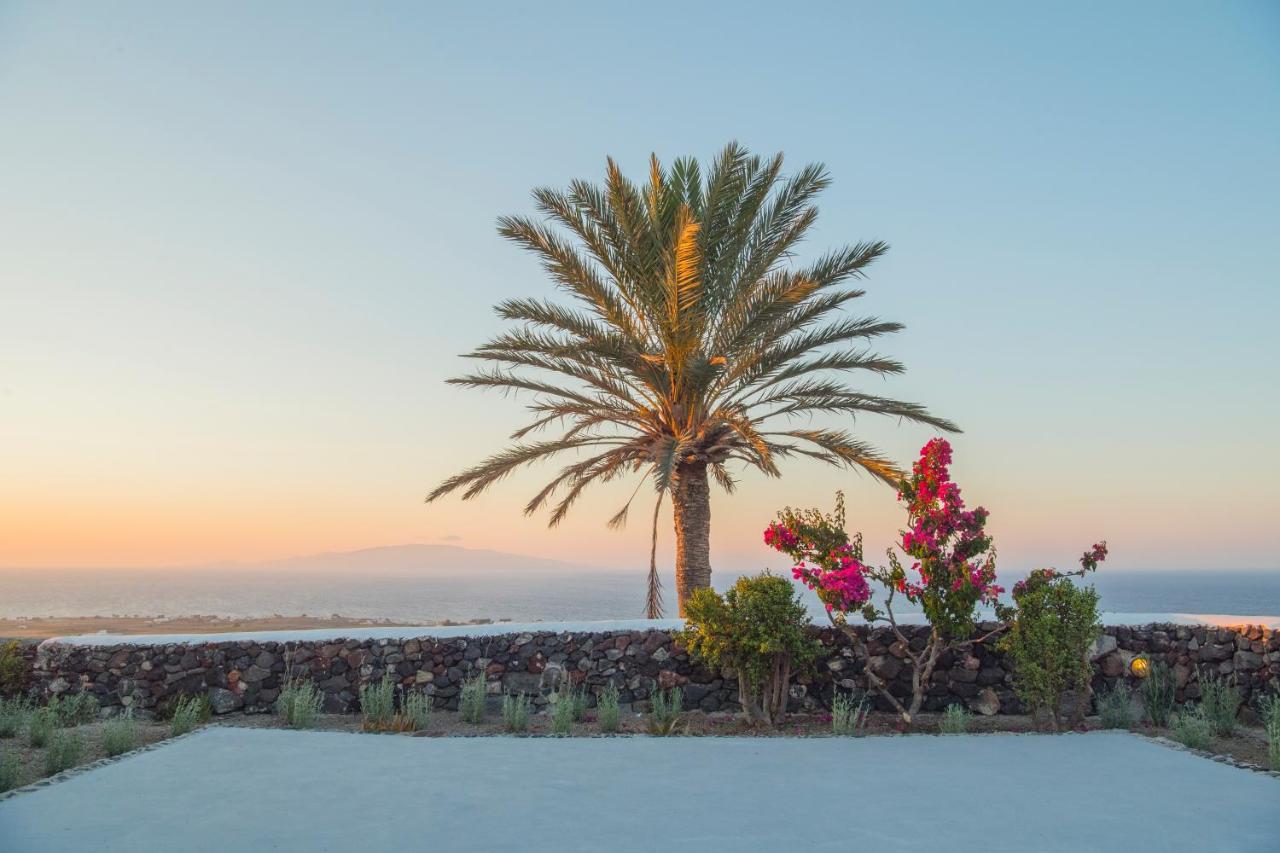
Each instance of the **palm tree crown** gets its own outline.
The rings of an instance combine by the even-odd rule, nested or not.
[[[518,467],[570,451],[576,457],[526,504],[526,514],[550,506],[550,525],[558,525],[588,485],[639,473],[675,503],[679,604],[693,588],[710,583],[708,473],[730,493],[735,483],[730,463],[743,463],[776,478],[779,459],[800,456],[862,469],[895,486],[902,474],[882,453],[844,430],[795,425],[794,420],[822,413],[876,413],[954,431],[955,427],[917,405],[858,392],[841,381],[854,370],[883,375],[902,373],[903,365],[868,349],[869,341],[903,327],[872,317],[848,317],[842,309],[865,292],[847,285],[888,249],[882,242],[865,242],[826,253],[807,265],[793,262],[794,250],[818,217],[814,199],[830,182],[824,167],[815,163],[784,179],[782,154],[765,159],[731,143],[704,174],[697,161],[681,158],[665,168],[653,157],[646,185],[630,182],[610,158],[604,187],[577,180],[564,191],[538,189],[533,194],[543,219],[503,217],[499,233],[536,254],[559,289],[575,299],[573,307],[538,298],[509,299],[496,306],[500,317],[520,324],[467,355],[495,365],[449,382],[469,387],[531,392],[532,422],[512,434],[515,444],[442,483],[427,498],[428,502],[461,488],[463,499],[474,497]],[[651,554],[650,616],[661,609]],[[634,494],[609,522],[624,524]],[[555,427],[556,437],[535,441],[527,437]]]

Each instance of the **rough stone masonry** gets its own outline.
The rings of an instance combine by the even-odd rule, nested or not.
[[[477,637],[277,642],[233,641],[159,645],[71,645],[53,641],[42,644],[33,656],[32,695],[43,696],[87,689],[106,707],[131,707],[142,713],[163,710],[180,696],[208,695],[215,713],[270,711],[284,680],[287,660],[294,676],[311,678],[324,694],[325,711],[356,711],[359,688],[389,673],[403,688],[425,691],[439,709],[456,709],[462,682],[483,671],[493,698],[507,691],[524,691],[540,706],[564,677],[588,689],[590,705],[609,681],[620,687],[622,703],[643,711],[654,688],[682,687],[686,708],[713,711],[737,707],[736,680],[696,665],[666,630],[580,632],[529,632]],[[1178,701],[1198,698],[1201,672],[1232,677],[1248,697],[1259,691],[1280,691],[1280,631],[1257,626],[1217,627],[1155,624],[1107,627],[1092,648],[1095,692],[1131,675],[1128,664],[1139,655],[1166,662],[1176,673]],[[809,671],[798,673],[791,691],[791,710],[829,708],[836,689],[865,688],[864,669],[871,665],[902,698],[910,693],[910,669],[905,647],[885,627],[861,630],[868,643],[855,655],[847,637],[832,628],[813,628],[824,650]],[[957,702],[982,715],[1025,711],[1013,691],[1011,665],[990,645],[975,645],[971,651],[944,654],[934,674],[924,709],[937,711]],[[924,648],[928,629],[922,626],[902,626],[911,647]]]

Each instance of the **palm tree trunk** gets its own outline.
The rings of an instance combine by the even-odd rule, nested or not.
[[[680,616],[684,617],[687,600],[694,589],[711,586],[711,569],[709,560],[710,496],[706,462],[681,463],[677,468],[672,485],[676,547],[676,583]]]

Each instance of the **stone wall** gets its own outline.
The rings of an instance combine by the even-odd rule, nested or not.
[[[507,690],[531,693],[539,705],[563,676],[585,686],[593,697],[611,680],[620,687],[622,702],[643,711],[653,687],[683,687],[687,707],[712,711],[736,708],[736,681],[693,664],[667,631],[531,632],[481,637],[283,643],[243,641],[194,644],[87,646],[44,643],[34,665],[34,693],[45,695],[87,688],[107,707],[126,705],[144,712],[162,709],[181,695],[208,694],[216,713],[268,711],[278,695],[288,657],[296,674],[311,678],[323,691],[327,712],[355,711],[359,687],[391,673],[402,685],[429,693],[438,708],[456,709],[462,680],[484,671],[492,698]],[[1095,691],[1129,675],[1128,665],[1138,654],[1167,662],[1177,675],[1179,701],[1199,697],[1198,673],[1206,669],[1235,678],[1248,694],[1263,690],[1280,691],[1280,631],[1254,626],[1230,628],[1158,624],[1136,627],[1108,627],[1093,648]],[[864,667],[872,665],[901,697],[910,693],[910,669],[902,646],[885,627],[870,631],[865,654],[854,655],[846,636],[830,628],[814,629],[825,649],[810,672],[800,672],[792,689],[792,710],[829,708],[835,688],[865,687]],[[977,645],[971,651],[944,655],[935,671],[925,710],[939,710],[958,701],[981,715],[1024,711],[1012,690],[1012,673],[1004,657],[988,646]],[[923,648],[927,628],[903,627],[911,646]]]

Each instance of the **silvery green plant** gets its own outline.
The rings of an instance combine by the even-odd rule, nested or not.
[[[47,744],[57,722],[57,715],[47,707],[42,707],[34,710],[27,717],[27,725],[28,741],[30,746],[38,748],[43,747]]]
[[[1268,753],[1269,763],[1272,770],[1280,771],[1280,692],[1261,698],[1258,702],[1258,709],[1268,741]]]
[[[509,732],[522,732],[527,731],[529,721],[531,700],[524,692],[514,693],[509,693],[504,694],[502,706],[502,715],[505,729]]]
[[[832,730],[834,734],[844,736],[857,736],[864,730],[870,711],[870,704],[866,693],[861,691],[837,691],[832,706]]]
[[[569,735],[572,730],[572,726],[575,721],[575,713],[574,702],[561,696],[554,704],[552,710],[552,724],[553,732],[559,735]]]
[[[947,705],[940,722],[940,731],[944,734],[965,734],[968,730],[972,715],[964,706],[957,704]]]
[[[1102,727],[1108,729],[1127,729],[1132,727],[1136,721],[1131,702],[1131,692],[1126,682],[1120,678],[1111,689],[1100,694],[1098,698],[1098,708]]]
[[[22,698],[15,697],[10,699],[0,699],[0,739],[15,738],[24,728],[30,707],[27,701]]]
[[[83,740],[76,731],[54,731],[51,736],[45,754],[45,771],[49,774],[57,773],[75,766],[79,763],[84,751]]]
[[[1202,705],[1194,708],[1189,707],[1181,713],[1172,715],[1171,732],[1174,739],[1185,745],[1194,749],[1207,750],[1212,742],[1214,728],[1212,723],[1206,715]]]
[[[651,735],[660,736],[669,736],[678,733],[678,727],[683,709],[683,692],[680,688],[676,687],[669,690],[655,690],[651,699],[651,707],[648,722],[648,730]]]
[[[1234,734],[1237,726],[1237,712],[1243,700],[1241,692],[1234,684],[1205,670],[1200,673],[1201,707],[1205,717],[1211,724],[1216,735],[1222,737],[1228,737]]]
[[[17,787],[20,773],[20,765],[17,752],[13,750],[6,750],[0,754],[0,794]]]
[[[431,713],[431,701],[429,696],[420,691],[405,691],[402,702],[402,714],[414,730],[424,730],[428,725]]]
[[[395,684],[390,674],[385,674],[381,680],[376,683],[363,685],[360,689],[359,698],[362,720],[362,728],[367,731],[378,731],[388,727],[394,715],[394,702]]]
[[[138,739],[136,723],[134,719],[132,709],[130,709],[104,722],[102,729],[101,739],[103,750],[107,756],[112,757],[128,752],[136,748]]]
[[[182,696],[174,707],[173,715],[170,722],[171,734],[175,736],[185,734],[193,730],[201,723],[208,719],[208,702],[207,697],[192,697]]]
[[[1164,662],[1155,662],[1150,665],[1147,677],[1141,684],[1140,691],[1146,712],[1153,725],[1162,727],[1167,726],[1175,704],[1176,680],[1171,669]]]
[[[598,696],[598,721],[601,732],[608,733],[613,733],[618,731],[620,723],[620,691],[615,683],[610,682]]]
[[[487,695],[487,687],[485,674],[481,672],[464,682],[461,691],[459,703],[459,713],[462,720],[469,723],[478,724],[483,722]]]
[[[289,727],[297,729],[308,729],[312,727],[321,709],[323,698],[321,691],[309,680],[295,679],[286,683],[277,699],[275,707],[276,713]]]

